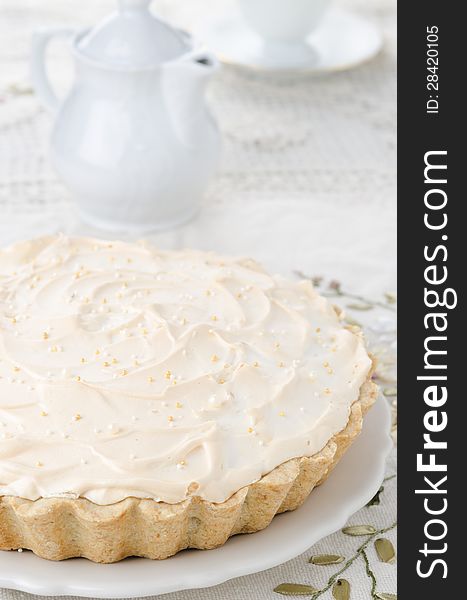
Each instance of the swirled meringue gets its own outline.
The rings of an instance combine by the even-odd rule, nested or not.
[[[84,497],[98,504],[110,504],[127,497],[149,498],[174,504],[194,493],[209,501],[221,502],[292,457],[312,455],[323,448],[332,436],[346,426],[351,406],[369,374],[371,363],[360,336],[345,328],[330,303],[316,293],[309,281],[293,282],[266,273],[252,260],[228,258],[197,251],[158,251],[144,243],[109,242],[61,235],[15,244],[0,252],[0,494],[32,499],[59,496]]]

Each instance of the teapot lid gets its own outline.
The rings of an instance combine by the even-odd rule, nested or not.
[[[190,49],[186,35],[182,32],[153,16],[149,10],[150,0],[118,0],[118,10],[85,34],[78,42],[78,48],[85,56],[112,66],[127,68],[137,67],[141,68],[154,66],[173,59],[186,53]]]

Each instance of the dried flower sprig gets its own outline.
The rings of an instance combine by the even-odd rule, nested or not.
[[[363,296],[345,291],[342,287],[342,283],[336,280],[331,280],[321,294],[327,297],[344,297],[353,300],[358,303],[351,303],[346,306],[350,309],[364,311],[378,307],[395,312],[397,301],[396,295],[390,292],[384,292],[385,301],[369,299]],[[299,270],[294,270],[295,275],[303,279],[311,281],[315,287],[321,287],[324,280],[323,276],[310,276]]]
[[[396,598],[396,595],[382,593],[377,591],[377,579],[371,567],[366,551],[370,543],[376,538],[392,530],[397,526],[397,521],[389,526],[378,530],[370,526],[357,526],[344,528],[342,531],[348,535],[358,535],[367,536],[365,542],[361,544],[353,556],[346,561],[344,565],[331,576],[325,586],[318,590],[311,585],[288,583],[281,584],[275,587],[274,591],[282,595],[293,596],[309,596],[311,600],[315,600],[332,588],[335,589],[335,585],[338,581],[341,575],[361,556],[365,564],[366,572],[371,582],[371,598],[374,600],[380,600],[383,596]],[[350,586],[347,581],[345,589],[350,591]],[[360,527],[362,533],[358,533],[357,527]]]

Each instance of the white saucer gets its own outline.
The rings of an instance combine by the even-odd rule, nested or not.
[[[195,35],[217,54],[219,59],[227,64],[264,71],[303,71],[311,73],[329,72],[349,69],[369,60],[379,52],[383,42],[382,33],[375,25],[360,17],[338,8],[331,8],[323,19],[318,29],[312,33],[304,44],[293,47],[267,48],[262,39],[248,27],[240,14],[236,11],[203,19],[194,29]]]
[[[278,565],[304,552],[320,539],[343,527],[351,515],[367,503],[376,493],[384,476],[386,458],[393,446],[389,436],[390,414],[386,400],[380,396],[375,405],[367,415],[362,433],[342,459],[325,484],[314,490],[302,507],[295,511],[277,516],[268,528],[255,534],[235,536],[220,548],[208,551],[189,550],[163,561],[134,558],[109,565],[96,564],[83,559],[72,559],[61,562],[52,562],[41,559],[29,552],[0,552],[0,586],[42,595],[71,595],[100,598],[142,597],[181,590],[213,586],[232,578],[253,573]]]

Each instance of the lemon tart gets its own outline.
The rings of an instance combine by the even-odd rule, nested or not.
[[[145,243],[134,244],[57,235],[16,244],[0,251],[0,550],[26,548],[47,559],[58,560],[81,555],[97,562],[114,562],[132,554],[161,560],[185,548],[213,548],[223,544],[233,534],[263,530],[277,513],[297,508],[328,474],[361,430],[363,416],[375,400],[377,387],[371,380],[372,363],[359,330],[345,325],[331,303],[317,293],[309,281],[292,281],[268,274],[253,260],[232,258],[199,251],[159,251]]]

